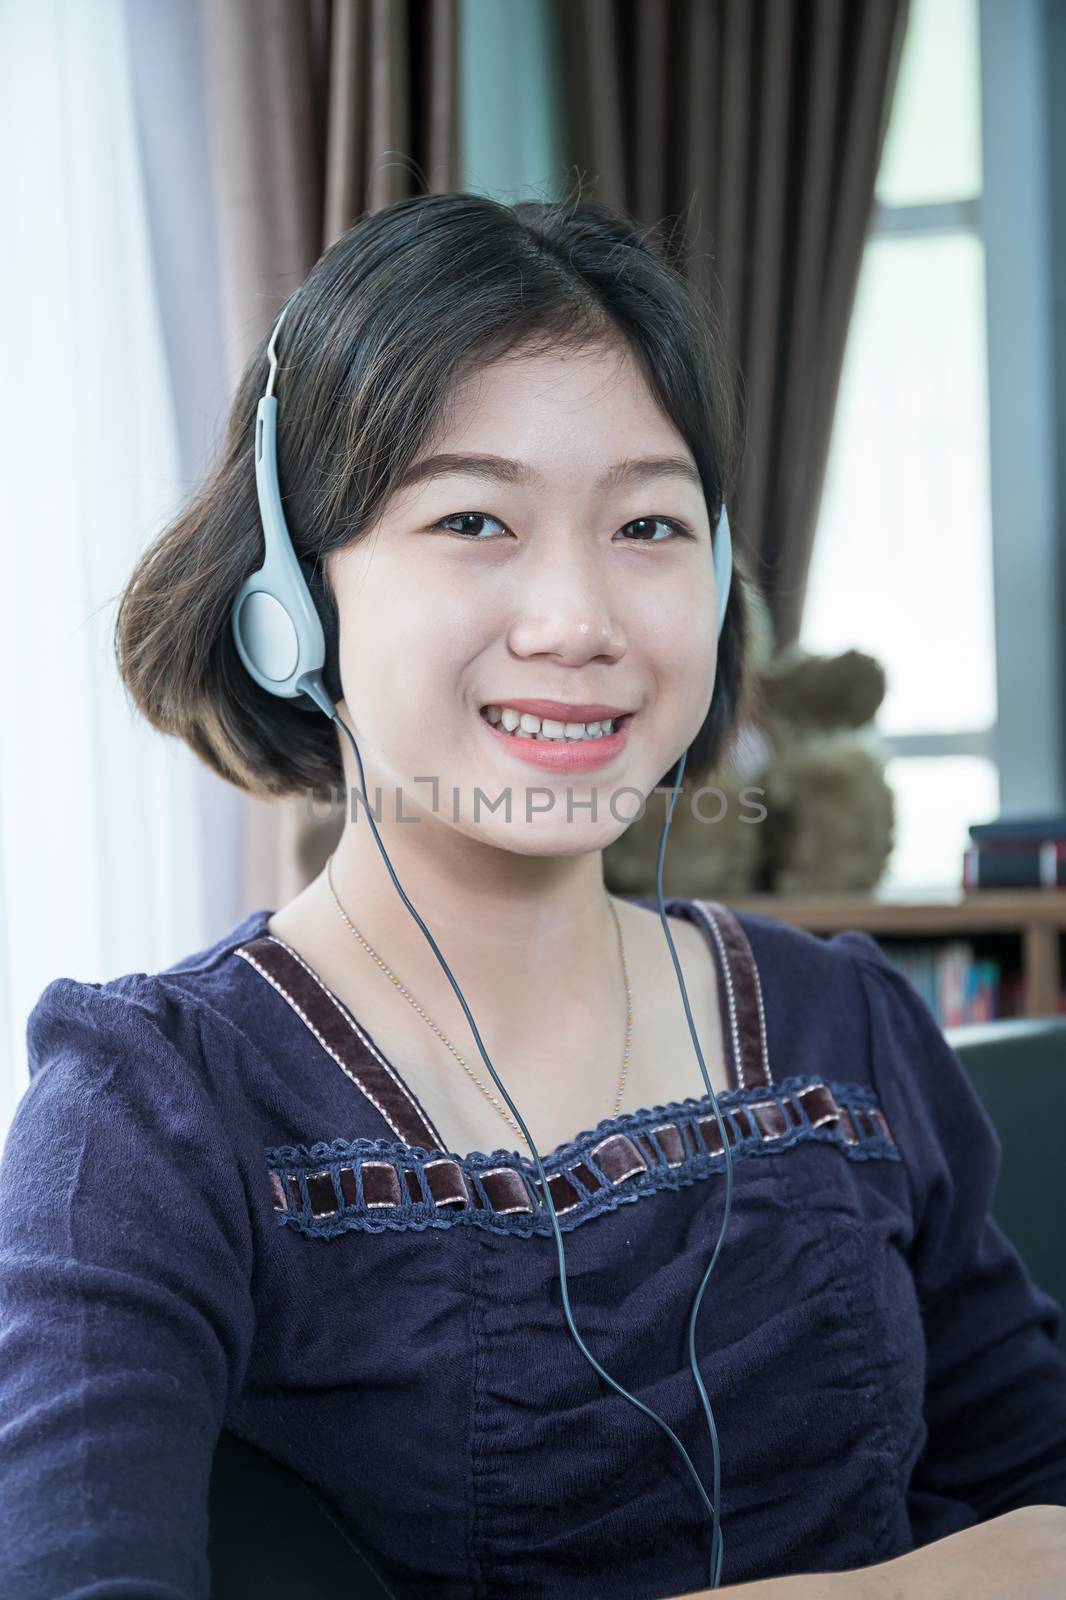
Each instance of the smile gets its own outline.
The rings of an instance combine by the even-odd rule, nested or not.
[[[620,754],[626,743],[633,712],[586,722],[566,722],[540,716],[503,705],[488,705],[481,709],[480,718],[489,735],[521,760],[548,770],[563,773],[583,772],[606,764]]]
[[[483,708],[481,714],[495,727],[512,737],[572,742],[609,737],[626,717],[600,719],[589,722],[566,722],[545,718],[506,706],[489,705]]]

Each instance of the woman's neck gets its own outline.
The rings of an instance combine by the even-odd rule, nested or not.
[[[526,1032],[551,1017],[555,1026],[580,1028],[589,1011],[610,1002],[622,983],[616,929],[603,879],[601,851],[563,857],[525,855],[492,847],[426,817],[418,823],[398,823],[384,817],[376,824],[401,886],[436,941],[477,1020],[500,1038],[509,1024]],[[331,861],[333,889],[352,923],[432,1017],[455,1017],[455,994],[425,936],[397,892],[362,810],[348,823]],[[370,964],[335,906],[326,870],[299,898],[304,921],[310,914],[341,960]]]

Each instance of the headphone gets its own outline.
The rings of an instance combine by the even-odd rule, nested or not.
[[[655,1422],[678,1449],[694,1481],[712,1524],[709,1587],[719,1588],[723,1548],[720,1520],[720,1456],[712,1409],[696,1362],[695,1329],[699,1306],[722,1245],[731,1209],[732,1167],[730,1143],[704,1061],[663,902],[662,874],[670,823],[681,785],[687,752],[682,753],[670,794],[658,853],[656,890],[660,922],[669,948],[698,1062],[717,1118],[725,1157],[726,1191],[723,1222],[715,1250],[694,1301],[689,1320],[689,1359],[711,1436],[714,1464],[713,1504],[683,1444],[663,1419],[617,1383],[597,1362],[581,1338],[570,1314],[562,1236],[543,1165],[526,1125],[490,1061],[466,1000],[432,935],[402,888],[380,837],[367,796],[362,762],[354,736],[337,712],[334,701],[341,698],[336,662],[336,622],[319,579],[295,554],[282,507],[276,455],[277,405],[274,389],[278,365],[275,343],[290,300],[277,319],[268,345],[269,379],[257,408],[254,447],[256,486],[265,544],[264,562],[243,581],[233,604],[230,625],[239,656],[250,676],[265,690],[308,710],[318,709],[346,734],[355,756],[366,813],[373,835],[397,892],[425,936],[459,1000],[484,1063],[521,1128],[533,1155],[555,1236],[560,1267],[560,1290],[567,1323],[583,1355],[611,1387]],[[717,591],[717,635],[721,636],[732,579],[732,542],[724,502],[712,542]],[[321,612],[311,590],[317,586],[322,597]]]

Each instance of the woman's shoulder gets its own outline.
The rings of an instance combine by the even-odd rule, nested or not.
[[[732,912],[746,936],[766,992],[768,1005],[796,1041],[812,1035],[831,1047],[833,1060],[849,1063],[849,1076],[872,1076],[877,1063],[895,1068],[900,1054],[899,1069],[916,1069],[920,1064],[904,1045],[920,1036],[927,1052],[945,1048],[939,1025],[925,1001],[872,935],[858,929],[844,929],[829,935],[819,935],[746,909]]]
[[[839,1030],[848,1027],[849,1020],[866,1030],[870,1014],[868,991],[870,984],[908,987],[904,978],[872,936],[858,929],[846,929],[824,936],[757,912],[729,908],[747,941],[759,974],[765,974],[780,1007],[793,1012],[800,1008],[812,1011]]]
[[[794,975],[806,980],[809,976],[853,973],[855,960],[882,968],[889,964],[881,948],[869,934],[858,930],[845,930],[829,936],[819,935],[775,917],[708,896],[676,896],[666,898],[665,906],[688,915],[739,926],[749,945],[754,958],[779,975]],[[650,920],[659,921],[655,897],[625,897],[630,904]]]
[[[697,900],[695,904],[713,908],[721,907],[742,929],[756,958],[778,971],[804,979],[811,977],[854,976],[856,962],[883,967],[889,964],[880,946],[868,933],[855,929],[847,929],[828,935],[821,935],[774,917],[770,914],[711,900]]]
[[[825,1082],[834,1093],[848,1094],[857,1086],[882,1113],[918,1189],[934,1186],[950,1154],[994,1166],[996,1137],[966,1072],[927,1001],[871,934],[849,928],[827,936],[817,935],[764,914],[707,899],[686,901],[722,925],[733,922],[734,949],[739,928],[756,972],[759,1033],[767,1045],[769,1082],[795,1089],[795,1079]]]
[[[927,1165],[936,1159],[940,1145],[953,1142],[957,1128],[966,1128],[971,1139],[993,1146],[994,1134],[967,1074],[926,999],[871,935],[853,928],[822,938],[747,912],[737,913],[761,965],[773,975],[778,1033],[794,1029],[796,1040],[820,1029],[832,1049],[831,1060],[838,1075],[870,1086],[889,1122],[911,1149],[912,1162]]]
[[[718,955],[719,969],[741,978],[740,991],[760,1008],[769,1034],[773,1078],[820,1069],[829,1046],[835,1059],[856,1062],[869,1054],[870,1006],[867,989],[870,982],[907,983],[871,936],[859,930],[847,930],[825,937],[759,912],[708,897],[683,896],[665,902],[674,911],[700,924]],[[649,919],[659,920],[655,899],[643,898],[635,902]]]
[[[215,1069],[239,1030],[238,988],[242,963],[233,959],[238,948],[261,931],[270,913],[258,910],[241,919],[216,940],[157,970],[133,970],[99,981],[60,976],[47,983],[27,1017],[26,1034],[30,1085],[45,1069],[69,1071],[87,1079],[113,1078],[119,1068],[129,1078],[146,1062],[170,1057],[188,1066],[212,1063]]]

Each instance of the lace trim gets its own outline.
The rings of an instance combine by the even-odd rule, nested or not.
[[[352,1229],[374,1232],[470,1225],[525,1237],[554,1231],[534,1161],[515,1152],[453,1154],[381,1138],[267,1148],[268,1176],[277,1222],[312,1237],[330,1237]],[[599,1214],[664,1189],[687,1185],[725,1169],[724,1146],[709,1095],[608,1118],[551,1154],[543,1163],[561,1231],[569,1231]],[[874,1092],[864,1085],[834,1082],[808,1075],[720,1094],[717,1099],[734,1161],[776,1153],[812,1139],[835,1144],[852,1160],[902,1159]]]

